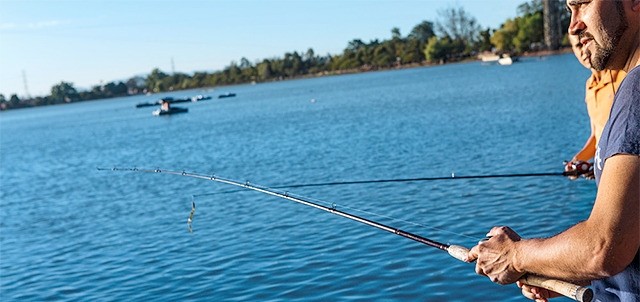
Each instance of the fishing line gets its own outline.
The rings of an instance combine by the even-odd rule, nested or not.
[[[415,234],[365,218],[339,210],[334,207],[329,207],[304,199],[295,197],[287,192],[282,193],[247,182],[243,183],[235,180],[214,175],[207,175],[182,171],[183,172],[169,170],[128,168],[116,168],[110,169],[98,168],[99,171],[111,170],[112,171],[125,171],[145,173],[162,173],[213,181],[252,190],[298,203],[321,210],[377,228],[405,238],[410,239],[428,246],[433,247],[446,252],[451,256],[461,261],[466,262],[469,249],[463,246],[441,243],[425,237]],[[593,292],[590,288],[577,285],[564,281],[546,278],[541,276],[530,275],[526,274],[520,280],[522,283],[551,290],[578,301],[585,302],[590,302],[593,297]],[[192,215],[195,210],[195,203],[192,203],[192,212],[188,221],[192,220]]]

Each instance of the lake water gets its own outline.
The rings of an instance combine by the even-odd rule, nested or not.
[[[526,301],[515,285],[501,286],[475,274],[473,265],[459,262],[442,251],[315,209],[252,191],[224,193],[234,187],[180,176],[101,171],[95,167],[147,167],[210,173],[262,185],[353,180],[512,173],[561,172],[563,160],[571,158],[590,133],[583,97],[587,73],[570,54],[526,59],[511,66],[484,65],[479,62],[217,88],[212,91],[195,90],[11,111],[0,114],[0,301],[480,301]],[[594,181],[569,181],[562,176],[393,183],[299,188],[290,192],[336,204],[337,208],[445,243],[473,246],[493,225],[510,225],[524,237],[550,236],[588,217],[595,194]],[[134,109],[135,103],[153,101],[163,96],[183,97],[209,93],[214,99],[186,105],[188,114],[158,117],[150,115],[153,108]],[[191,234],[186,227],[193,194],[197,206]],[[237,93],[236,98],[214,98],[227,91]]]

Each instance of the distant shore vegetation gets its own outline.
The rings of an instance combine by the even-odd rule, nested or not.
[[[46,96],[20,98],[14,94],[7,99],[0,93],[0,110],[58,104],[150,93],[154,93],[246,83],[257,83],[283,80],[295,78],[350,73],[413,66],[431,65],[475,59],[482,53],[520,55],[545,50],[543,12],[542,0],[534,0],[521,4],[518,8],[517,17],[505,21],[498,29],[482,28],[474,17],[470,15],[461,7],[451,7],[439,11],[439,18],[436,22],[424,21],[416,25],[405,37],[398,28],[391,29],[391,37],[386,40],[372,40],[367,42],[357,39],[348,42],[343,52],[335,55],[318,55],[311,47],[305,52],[288,52],[282,57],[275,57],[252,62],[246,58],[241,58],[239,62],[232,62],[222,70],[214,72],[176,73],[169,74],[157,68],[152,70],[147,76],[136,76],[124,81],[112,82],[102,85],[95,85],[89,90],[79,90],[74,87],[73,83],[62,81],[51,88],[50,95]],[[564,10],[562,1],[550,1],[559,5],[561,28],[568,28],[570,15]],[[566,35],[559,44],[563,46],[567,46]]]

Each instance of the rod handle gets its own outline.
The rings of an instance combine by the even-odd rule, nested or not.
[[[557,280],[535,275],[525,275],[519,280],[523,283],[529,285],[547,289],[553,291],[580,302],[591,302],[593,298],[593,292],[590,288],[573,284],[565,281]],[[469,249],[465,247],[457,245],[451,245],[447,248],[447,252],[453,257],[461,261],[466,262],[467,256],[469,252]]]
[[[590,288],[583,286],[576,285],[568,282],[559,280],[551,279],[545,277],[533,275],[525,275],[519,280],[523,283],[529,285],[547,289],[558,293],[575,300],[581,302],[591,302],[593,298],[593,292]]]
[[[449,245],[448,249],[447,247],[447,252],[453,257],[461,261],[466,262],[467,262],[467,257],[470,250],[467,248],[462,246],[456,245]]]

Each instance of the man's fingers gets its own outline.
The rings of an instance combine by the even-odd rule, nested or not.
[[[487,233],[487,237],[491,237],[506,233],[509,229],[510,231],[509,227],[505,226],[497,226],[495,227],[494,227]]]
[[[535,294],[532,293],[529,288],[525,285],[526,286],[521,286],[521,289],[522,295],[531,300],[535,300],[536,299]]]
[[[523,296],[524,296],[529,299],[534,300],[537,302],[548,302],[548,291],[541,289],[537,287],[527,285],[522,283],[523,282],[518,281],[517,283],[518,285],[521,289]]]
[[[478,257],[478,246],[474,246],[469,252],[467,255],[467,259],[465,261],[470,263],[471,262],[476,261]]]
[[[478,275],[487,276],[481,267],[476,263],[475,270]]]

